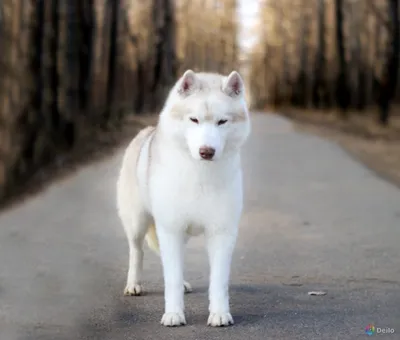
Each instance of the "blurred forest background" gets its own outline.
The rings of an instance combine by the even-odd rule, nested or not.
[[[237,67],[237,31],[236,0],[192,0],[1,0],[0,6],[0,201],[12,194],[16,185],[23,183],[31,177],[33,173],[63,153],[78,147],[101,130],[105,134],[108,126],[122,123],[126,115],[159,111],[169,87],[186,68],[223,72],[227,72]]]
[[[400,89],[397,85],[400,70],[399,65],[399,11],[398,0],[285,0],[273,1],[263,0],[260,9],[260,20],[258,27],[261,37],[251,56],[251,90],[255,106],[262,107],[271,103],[277,106],[287,104],[302,108],[312,107],[323,109],[338,108],[344,117],[351,110],[363,111],[374,105],[379,105],[379,122],[386,126],[389,122],[391,104],[400,102]]]
[[[276,111],[309,114],[312,109],[322,116],[331,111],[344,122],[355,115],[363,122],[374,112],[374,126],[389,127],[396,126],[397,106],[400,100],[399,75],[399,0],[248,0],[247,4],[258,3],[253,29],[243,38],[257,41],[244,51],[241,47],[240,34],[243,24],[238,8],[246,5],[246,1],[232,0],[1,0],[0,8],[0,202],[14,193],[16,188],[28,182],[33,174],[64,154],[80,148],[100,133],[106,137],[112,127],[123,127],[127,117],[136,117],[159,110],[170,87],[186,69],[227,73],[236,68],[244,75],[252,108],[261,110],[272,106]]]

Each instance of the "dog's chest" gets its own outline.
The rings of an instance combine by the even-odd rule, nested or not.
[[[164,173],[163,180],[161,180],[165,198],[170,197],[169,204],[173,204],[174,202],[183,208],[190,209],[191,205],[198,209],[200,206],[207,207],[215,201],[218,197],[223,198],[223,197],[227,191],[231,190],[231,184],[219,178],[219,174],[212,174],[196,173],[188,171],[177,172],[172,174],[167,172]]]
[[[170,218],[184,220],[186,224],[190,226],[186,232],[193,235],[201,233],[203,224],[211,219],[215,219],[220,214],[225,214],[230,210],[238,208],[241,203],[241,178],[240,173],[229,173],[224,176],[218,169],[195,169],[188,167],[182,167],[173,171],[165,167],[163,171],[153,177],[151,188],[151,198],[153,209],[157,212],[163,215],[168,215]]]

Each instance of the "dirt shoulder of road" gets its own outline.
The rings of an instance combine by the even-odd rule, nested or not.
[[[312,110],[301,110],[290,108],[279,108],[278,112],[292,120],[298,130],[318,135],[332,140],[338,143],[356,159],[360,161],[380,176],[393,183],[400,188],[400,115],[396,114],[392,118],[389,126],[384,128],[376,123],[377,113],[372,110],[364,113],[350,112],[349,118],[345,120],[339,117],[338,113],[334,111],[325,112]]]
[[[90,138],[83,138],[82,142],[77,145],[70,151],[61,155],[51,163],[43,167],[32,175],[28,180],[21,183],[14,188],[13,193],[1,202],[0,207],[0,211],[10,208],[23,203],[26,200],[39,193],[50,185],[56,181],[64,179],[72,175],[83,166],[102,160],[115,152],[121,147],[128,144],[139,131],[141,129],[148,125],[154,125],[157,121],[157,115],[151,114],[136,116],[130,115],[125,118],[123,122],[117,126],[109,127],[95,133],[91,134]]]

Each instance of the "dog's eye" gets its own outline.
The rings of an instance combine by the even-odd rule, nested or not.
[[[198,120],[199,119],[194,118],[190,118],[191,121],[197,124],[199,123]]]
[[[217,123],[217,125],[222,125],[226,123],[228,121],[226,120],[219,120]]]

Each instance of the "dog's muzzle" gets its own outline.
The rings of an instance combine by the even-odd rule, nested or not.
[[[209,147],[204,146],[199,149],[199,153],[202,159],[207,160],[212,160],[215,154],[215,149],[210,147]]]

